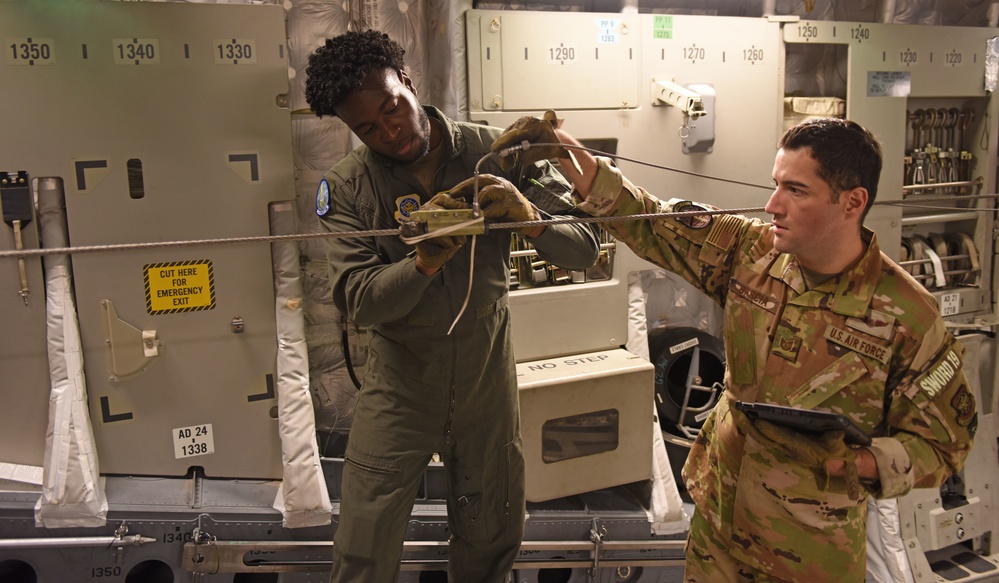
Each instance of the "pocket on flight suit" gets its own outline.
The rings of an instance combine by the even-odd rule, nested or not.
[[[728,298],[728,305],[725,310],[725,328],[726,362],[731,380],[736,385],[753,384],[757,382],[767,358],[766,354],[768,349],[767,343],[759,340],[767,337],[769,327],[773,320],[774,315],[731,293]]]
[[[488,534],[485,522],[484,510],[485,506],[483,488],[483,467],[480,463],[476,465],[459,465],[451,471],[452,493],[452,505],[455,515],[452,521],[452,528],[457,537],[468,542],[484,542],[488,540]]]
[[[493,539],[497,533],[521,522],[520,518],[523,512],[524,468],[521,441],[519,437],[501,448],[491,465],[459,465],[452,471],[452,503],[455,513],[452,527],[458,537],[469,542],[486,542]]]

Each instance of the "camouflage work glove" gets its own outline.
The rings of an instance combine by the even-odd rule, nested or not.
[[[465,243],[467,238],[463,235],[449,236],[445,235],[424,240],[415,244],[417,256],[422,264],[432,269],[437,269],[453,257],[460,247]],[[439,193],[420,207],[420,210],[443,210],[466,209],[472,207],[467,202],[453,198],[446,193]]]
[[[520,118],[510,125],[500,137],[495,140],[490,149],[494,153],[498,153],[507,148],[518,145],[526,141],[531,144],[558,144],[559,142],[554,130],[560,127],[563,120],[558,119],[554,110],[547,110],[542,118],[527,116]],[[500,157],[500,167],[507,171],[513,168],[518,162],[523,165],[533,164],[538,161],[554,158],[569,158],[569,151],[561,146],[545,146],[533,147]]]
[[[814,436],[796,431],[762,420],[750,423],[759,435],[753,435],[763,444],[781,449],[790,457],[810,467],[821,470],[825,475],[825,484],[818,484],[823,490],[827,489],[832,477],[829,473],[827,464],[838,459],[844,462],[844,477],[849,497],[853,500],[859,500],[862,488],[857,471],[856,453],[845,444],[845,433],[841,430],[828,431]]]

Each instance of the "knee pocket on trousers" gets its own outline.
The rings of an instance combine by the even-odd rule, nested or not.
[[[481,542],[487,540],[488,536],[484,511],[485,507],[483,469],[483,465],[462,465],[455,468],[453,482],[453,496],[454,526],[455,534],[459,537],[470,542]]]
[[[484,498],[482,493],[471,493],[457,497],[458,524],[461,528],[459,534],[462,538],[471,542],[482,542],[488,539],[487,523],[484,514]]]
[[[471,543],[490,541],[500,532],[507,529],[511,513],[522,515],[523,483],[523,467],[520,438],[502,447],[494,464],[459,465],[452,472],[452,505],[454,514],[453,527],[457,536]],[[519,479],[519,485],[511,483]]]

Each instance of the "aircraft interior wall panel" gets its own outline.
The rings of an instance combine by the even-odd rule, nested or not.
[[[577,107],[558,107],[580,76],[594,87],[611,82],[603,78],[602,71],[556,64],[490,63],[479,45],[497,41],[482,39],[479,32],[497,13],[469,10],[470,119],[504,127],[524,115],[535,115],[551,107],[565,120],[563,127],[579,139],[617,138],[617,154],[684,170],[768,186],[780,121],[780,25],[759,19],[673,15],[668,26],[657,21],[662,15],[638,14],[638,24],[629,24],[629,38],[640,37],[641,67],[636,71],[641,91],[637,104],[622,103],[610,108],[593,88],[575,99],[590,98]],[[685,118],[679,108],[653,102],[652,78],[669,80],[680,85],[701,83],[715,87],[717,111],[708,112],[714,119],[716,138],[711,152],[683,154],[680,133]],[[770,194],[767,189],[733,185],[641,166],[624,161],[620,163],[637,184],[661,189],[662,197],[702,195],[697,199],[722,206],[762,205]],[[560,37],[561,31],[574,29],[574,18],[589,22],[603,15],[532,12],[518,15],[516,21],[503,16],[502,42],[527,34],[518,28],[521,22],[533,21],[525,30],[546,28],[545,45],[530,50],[531,54],[569,43]],[[523,110],[483,103],[497,91],[507,91],[508,79],[525,75],[529,69],[536,81],[530,85],[533,106]],[[576,53],[586,53],[597,46],[594,40],[590,46],[576,46]],[[499,92],[499,102],[507,104],[506,93]],[[492,90],[481,89],[478,84],[492,83]]]
[[[171,3],[67,3],[37,11],[30,2],[0,4],[0,27],[13,50],[5,57],[2,122],[14,138],[0,147],[5,167],[28,170],[33,176],[60,176],[65,184],[70,238],[72,246],[166,242],[269,235],[268,203],[295,198],[289,111],[279,104],[288,92],[288,64],[283,9],[279,6],[223,6]],[[209,475],[236,477],[280,477],[280,447],[274,418],[275,315],[270,247],[264,243],[132,249],[73,254],[73,271],[92,417],[102,473],[185,475],[190,466],[202,466]],[[187,441],[177,431],[186,428],[204,435]]]
[[[884,162],[878,196],[881,201],[906,198],[917,203],[919,193],[904,193],[905,176],[903,160],[922,144],[913,144],[913,113],[924,111],[957,108],[962,112],[971,111],[970,120],[963,132],[963,147],[973,158],[969,179],[982,179],[981,194],[994,190],[996,139],[993,129],[997,106],[986,91],[985,82],[989,39],[995,36],[994,29],[986,28],[805,21],[784,25],[784,39],[786,43],[847,45],[847,117],[869,128],[882,143]],[[981,271],[976,284],[948,289],[923,279],[938,298],[944,315],[960,321],[973,321],[992,312],[992,231],[994,219],[991,213],[978,211],[976,219],[964,220],[957,214],[937,222],[929,222],[917,216],[931,211],[895,206],[881,206],[873,208],[866,223],[878,233],[880,246],[891,257],[900,260],[904,237],[961,230],[972,237],[980,257]],[[962,201],[958,194],[949,203],[946,191],[927,191],[922,195],[937,197],[936,204],[957,211],[968,208],[982,209],[993,204],[989,201]]]
[[[0,311],[2,323],[0,330],[0,392],[4,397],[5,406],[0,414],[0,462],[42,467],[45,444],[50,386],[46,342],[46,306],[41,258],[29,256],[19,267],[19,260],[12,258],[0,261]],[[22,249],[34,249],[38,247],[37,220],[33,220],[21,228]],[[16,249],[13,224],[0,223],[0,251],[11,251]],[[21,267],[25,273],[28,295],[21,296]]]
[[[537,115],[551,107],[565,120],[563,128],[579,139],[616,143],[616,154],[656,165],[748,183],[755,186],[736,185],[623,160],[617,162],[629,179],[665,200],[674,197],[705,202],[724,208],[763,207],[769,195],[770,173],[781,121],[781,41],[779,24],[760,19],[689,16],[591,14],[470,10],[466,15],[468,41],[469,119],[505,128],[523,115]],[[629,272],[654,267],[618,245],[613,280],[590,289],[574,288],[518,291],[510,295],[515,319],[515,341],[520,362],[550,355],[545,349],[554,345],[579,352],[607,349],[607,338],[622,344]],[[714,126],[714,141],[710,152],[683,153],[684,112],[655,98],[653,78],[680,84],[709,84],[715,92],[714,108],[708,112]],[[564,47],[573,46],[575,55],[592,55],[608,46],[595,32],[594,23],[605,23],[608,41],[615,40],[635,56],[613,73],[590,62],[573,63],[547,59]],[[624,87],[639,87],[638,101],[608,99],[604,86],[617,84],[622,70],[628,73]],[[542,329],[519,322],[560,321],[560,326]],[[582,302],[560,301],[564,297],[579,297]],[[585,318],[580,317],[579,305],[584,305]]]

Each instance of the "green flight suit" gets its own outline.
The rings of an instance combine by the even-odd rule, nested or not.
[[[758,220],[723,214],[606,223],[602,226],[644,258],[680,275],[724,308],[724,336],[727,366],[724,393],[705,421],[689,453],[682,475],[689,493],[713,534],[702,538],[725,541],[732,557],[773,579],[797,583],[862,582],[865,578],[866,520],[867,496],[897,497],[916,487],[935,487],[961,468],[971,446],[977,423],[975,403],[961,367],[964,348],[945,328],[932,294],[880,251],[873,231],[862,230],[867,249],[856,266],[810,290],[794,257],[775,250],[770,226]],[[767,447],[747,434],[748,418],[730,405],[737,400],[823,409],[845,414],[875,439],[870,449],[877,461],[880,479],[852,500],[844,478],[827,478],[823,468],[805,466],[780,448]],[[629,182],[609,160],[601,158],[592,193],[578,207],[593,214],[613,216],[718,209],[677,200],[665,202]]]
[[[360,390],[349,435],[335,543],[333,582],[389,583],[397,578],[402,545],[421,478],[433,453],[440,453],[447,474],[450,581],[506,582],[524,533],[524,468],[510,316],[507,301],[510,278],[511,229],[501,229],[476,238],[473,281],[469,305],[449,336],[448,331],[466,298],[473,247],[471,239],[432,277],[417,272],[413,247],[392,236],[325,239],[334,303],[349,319],[372,330],[367,371]],[[406,168],[361,146],[327,172],[331,203],[318,199],[322,227],[332,232],[398,228],[399,219],[433,197]],[[435,108],[425,107],[428,114],[442,123],[444,157],[432,183],[436,192],[447,190],[469,177],[501,129],[452,121]],[[568,184],[548,162],[504,173],[492,157],[479,170],[508,178],[546,216],[575,212]],[[600,248],[591,226],[551,225],[532,242],[542,258],[569,270],[582,270],[594,264]]]

